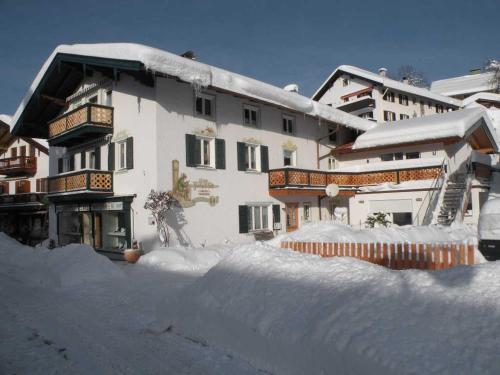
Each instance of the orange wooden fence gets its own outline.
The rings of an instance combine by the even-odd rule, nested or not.
[[[450,268],[460,265],[473,265],[475,244],[455,243],[360,243],[341,242],[337,243],[313,242],[281,241],[281,247],[305,253],[319,255],[323,257],[346,256],[353,257],[390,268],[398,270],[405,269],[414,269],[437,270]]]

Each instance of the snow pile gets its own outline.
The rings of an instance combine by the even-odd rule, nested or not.
[[[478,225],[478,234],[480,239],[495,240],[500,240],[500,172],[493,172],[491,179],[491,187],[488,195],[488,199],[481,208]]]
[[[492,137],[495,148],[498,142],[496,132],[492,123],[484,108],[468,108],[460,110],[387,123],[381,124],[361,135],[357,138],[352,148],[357,149],[371,148],[381,146],[416,142],[458,137],[463,138],[476,128],[475,127],[483,121]]]
[[[435,180],[414,180],[412,181],[406,181],[399,183],[385,183],[376,185],[368,186],[363,186],[358,189],[362,192],[366,192],[389,191],[393,191],[411,189],[427,189],[431,187],[434,181]]]
[[[102,44],[87,44],[61,45],[57,47],[46,61],[35,78],[26,96],[18,107],[13,119],[13,124],[17,124],[21,115],[55,58],[57,54],[69,54],[140,62],[150,71],[167,74],[192,84],[197,89],[208,86],[225,90],[284,107],[326,120],[364,131],[376,125],[369,121],[314,101],[295,92],[290,92],[263,82],[186,58],[158,49],[138,44],[128,43],[104,43]]]
[[[429,158],[409,159],[388,161],[373,163],[353,165],[349,165],[337,168],[332,171],[335,172],[348,172],[353,173],[374,171],[393,170],[398,170],[414,168],[435,167],[440,167],[443,163],[443,158],[437,158]]]
[[[429,242],[441,242],[460,241],[476,243],[477,239],[475,230],[471,227],[463,225],[451,226],[412,226],[414,225],[388,227],[359,229],[332,221],[321,221],[316,223],[306,224],[299,229],[293,232],[278,236],[268,242],[278,247],[281,241],[299,241],[322,242],[356,242],[360,243],[379,242],[391,243],[400,242],[420,243]]]
[[[11,116],[4,114],[0,114],[0,121],[5,123],[6,124],[10,126],[10,125],[12,118]]]
[[[457,95],[468,94],[483,91],[488,91],[492,89],[491,79],[494,77],[494,73],[490,72],[478,74],[473,74],[446,79],[434,81],[431,84],[431,91],[444,95],[452,96]]]
[[[500,344],[500,327],[497,323],[500,318],[500,262],[495,262],[437,272],[411,271],[394,271],[350,258],[321,258],[273,248],[265,244],[241,245],[196,282],[185,290],[177,301],[170,301],[158,312],[162,325],[195,341],[217,346],[249,361],[256,366],[277,374],[326,374],[334,372],[340,374],[456,374],[497,374],[500,364],[497,348]]]
[[[219,246],[213,246],[202,248],[164,248],[152,251],[142,256],[139,260],[138,264],[142,266],[164,271],[205,271],[216,265],[230,250],[229,245],[223,245]]]
[[[41,247],[34,248],[23,245],[3,233],[0,233],[0,256],[2,260],[2,272],[17,280],[26,284],[52,288],[61,287],[71,287],[92,282],[100,282],[123,277],[122,271],[107,258],[96,253],[90,246],[77,244],[69,245],[51,250]]]

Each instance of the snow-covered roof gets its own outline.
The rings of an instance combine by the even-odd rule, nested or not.
[[[382,76],[379,74],[362,69],[354,66],[346,65],[342,65],[337,67],[314,94],[311,98],[318,100],[331,80],[342,72],[368,80],[382,85],[383,86],[399,91],[409,93],[416,96],[428,98],[440,102],[459,107],[461,106],[461,101],[447,96],[441,95],[424,88],[417,87]]]
[[[397,170],[429,167],[436,166],[440,166],[443,162],[443,158],[420,158],[416,159],[410,159],[389,161],[374,163],[369,163],[361,165],[356,165],[340,167],[333,170],[331,172],[354,173],[359,173],[376,171],[393,170]]]
[[[473,74],[446,79],[434,81],[431,84],[430,90],[436,93],[444,95],[458,95],[469,94],[478,92],[491,90],[492,86],[490,81],[493,75],[490,71],[486,73]]]
[[[472,95],[468,97],[463,99],[462,102],[464,107],[468,107],[470,105],[479,101],[497,102],[500,103],[500,94],[491,93],[487,92],[480,92]]]
[[[117,60],[131,62],[138,62],[143,64],[144,68],[150,71],[176,77],[197,87],[213,87],[286,108],[292,110],[363,131],[370,129],[374,124],[369,121],[317,102],[299,94],[232,72],[205,64],[155,48],[138,44],[124,43],[112,43],[108,44],[87,44],[61,45],[57,47],[43,65],[17,110],[14,116],[12,123],[16,125],[14,132],[18,130],[18,122],[33,94],[42,81],[52,63],[58,54]]]
[[[12,119],[13,118],[9,115],[4,114],[0,114],[0,121],[10,126]]]
[[[494,149],[498,149],[498,142],[495,130],[490,118],[484,108],[469,108],[455,111],[398,121],[378,124],[376,127],[359,136],[352,147],[354,149],[362,149],[380,147],[392,145],[430,141],[436,140],[437,141],[450,138],[465,138],[470,135],[480,126],[484,124],[485,133]]]

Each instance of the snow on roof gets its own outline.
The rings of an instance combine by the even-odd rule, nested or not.
[[[473,74],[446,79],[434,81],[431,84],[430,90],[436,93],[444,95],[455,95],[468,94],[483,91],[487,91],[493,89],[490,81],[493,75],[490,71],[489,73]]]
[[[161,73],[176,77],[197,87],[214,87],[273,104],[313,116],[317,116],[324,120],[333,122],[359,130],[365,131],[374,126],[372,122],[330,107],[294,92],[290,92],[272,85],[235,73],[205,64],[155,48],[144,45],[129,43],[87,44],[61,45],[57,47],[43,65],[33,82],[26,96],[22,101],[14,115],[13,124],[17,123],[26,106],[57,54],[66,54],[140,62],[150,71]]]
[[[363,165],[356,165],[340,167],[331,171],[333,172],[352,173],[377,171],[401,169],[420,168],[435,166],[441,166],[443,162],[443,158],[420,158],[418,159],[410,159],[390,161],[375,163],[371,163]]]
[[[461,106],[461,101],[447,96],[441,95],[424,88],[417,87],[386,77],[380,75],[354,66],[346,65],[341,65],[334,70],[334,71],[313,95],[314,99],[338,72],[343,72],[369,80],[380,84],[386,87],[403,92],[410,93],[414,95],[431,99],[443,103],[445,103],[459,107]]]
[[[470,105],[479,101],[497,102],[500,103],[500,94],[491,93],[487,92],[480,92],[472,95],[462,100],[462,101],[464,107],[468,107]]]
[[[352,148],[357,149],[371,148],[375,147],[424,141],[429,141],[457,137],[464,138],[482,118],[489,131],[494,147],[498,147],[498,141],[492,122],[484,108],[469,108],[455,111],[392,122],[379,124],[374,128],[359,136],[356,140]]]
[[[12,119],[13,118],[9,115],[4,114],[0,114],[0,121],[10,126]]]

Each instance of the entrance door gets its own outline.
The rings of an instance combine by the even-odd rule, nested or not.
[[[286,228],[287,232],[295,231],[298,227],[298,203],[287,203],[285,204],[286,216]]]
[[[82,231],[83,239],[83,243],[89,245],[93,247],[94,245],[92,227],[92,213],[88,212],[81,213]]]

